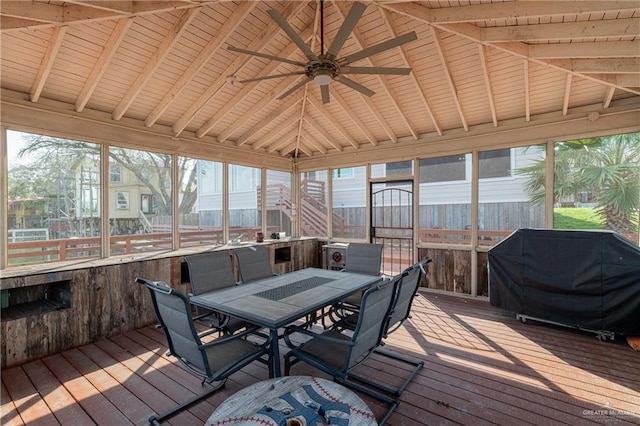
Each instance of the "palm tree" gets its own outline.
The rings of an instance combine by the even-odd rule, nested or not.
[[[633,219],[640,205],[640,133],[628,134],[568,141],[556,144],[554,168],[554,202],[569,199],[579,199],[580,193],[590,193],[596,204],[596,211],[604,217],[604,228],[627,234],[637,232],[638,226]],[[518,169],[515,173],[528,176],[525,188],[531,198],[532,202],[543,203],[545,196],[545,159],[540,159],[530,166]]]

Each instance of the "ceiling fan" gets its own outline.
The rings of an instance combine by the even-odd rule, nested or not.
[[[273,9],[267,11],[271,17],[306,56],[309,61],[305,63],[268,54],[243,49],[228,45],[228,50],[274,60],[298,66],[302,68],[298,71],[254,78],[239,81],[243,83],[297,75],[307,76],[277,98],[283,99],[308,82],[313,81],[320,86],[323,105],[330,101],[328,84],[334,80],[368,96],[373,96],[374,92],[344,75],[353,74],[396,75],[407,75],[411,72],[411,68],[377,67],[354,67],[349,64],[417,39],[417,34],[413,31],[377,44],[337,59],[338,54],[364,12],[367,6],[359,2],[353,4],[327,51],[324,50],[324,15],[323,0],[320,0],[320,39],[321,51],[317,56],[288,23],[280,13]]]

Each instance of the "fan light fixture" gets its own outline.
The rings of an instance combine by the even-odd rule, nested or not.
[[[317,84],[321,86],[325,86],[329,84],[331,82],[332,78],[331,74],[329,70],[318,70],[316,74],[314,75],[313,79]]]

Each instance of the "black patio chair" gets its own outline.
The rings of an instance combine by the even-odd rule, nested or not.
[[[382,259],[383,244],[357,243],[349,243],[346,250],[346,254],[345,267],[340,271],[380,276]],[[329,328],[325,320],[328,316],[334,322],[340,321],[343,317],[350,315],[353,311],[358,309],[364,291],[356,293],[333,305],[328,309],[327,314],[322,313],[322,323],[325,328]]]
[[[250,282],[276,275],[273,272],[268,250],[265,246],[259,245],[254,245],[256,246],[245,247],[233,250],[236,257],[240,279],[244,283]]]
[[[251,329],[232,335],[225,335],[204,344],[195,329],[188,299],[185,295],[161,282],[156,282],[141,278],[136,278],[136,282],[146,286],[150,292],[154,310],[161,327],[165,333],[169,350],[168,355],[175,356],[186,369],[195,375],[202,378],[202,384],[211,384],[212,388],[170,409],[159,416],[153,415],[148,419],[150,423],[156,425],[223,387],[228,377],[252,362],[257,360],[268,365],[270,378],[272,374],[269,338],[260,343],[247,339],[253,334]]]
[[[382,336],[385,330],[388,316],[393,301],[394,289],[403,277],[399,275],[390,280],[384,281],[369,288],[362,297],[358,322],[352,333],[344,333],[333,329],[327,330],[319,334],[307,329],[303,326],[290,326],[285,329],[284,338],[286,343],[291,349],[285,356],[285,375],[289,375],[291,367],[300,361],[304,362],[332,376],[335,381],[390,405],[380,424],[384,423],[399,404],[399,399],[384,394],[387,388],[377,383],[357,375],[353,371],[365,361],[381,343]],[[299,334],[311,337],[311,339],[299,345],[294,344],[291,338],[291,334]]]
[[[398,329],[405,321],[411,317],[411,309],[414,299],[417,294],[422,278],[426,272],[427,265],[433,261],[429,258],[416,263],[407,268],[400,274],[401,279],[396,287],[392,304],[383,333],[381,343],[374,351],[375,353],[403,362],[412,366],[412,370],[401,385],[397,388],[385,387],[385,392],[395,395],[399,397],[424,365],[424,361],[410,358],[388,350],[384,349],[385,340],[390,334]],[[357,325],[359,317],[359,311],[355,310],[349,315],[342,318],[333,325],[334,329],[343,330],[354,330]]]
[[[236,278],[234,274],[234,270],[232,258],[228,251],[213,251],[190,255],[184,257],[188,268],[191,287],[191,295],[201,295],[215,292],[225,288],[234,287],[237,283]],[[211,327],[216,331],[220,331],[226,333],[233,333],[250,325],[244,321],[216,312],[200,307],[196,307],[197,317],[193,318],[199,320]]]

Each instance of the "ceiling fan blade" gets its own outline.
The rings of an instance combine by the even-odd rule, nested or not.
[[[291,64],[300,66],[305,67],[303,66],[307,65],[301,62],[275,56],[259,52],[247,50],[239,48],[229,45],[227,48],[228,50],[236,52],[265,58]]]
[[[320,85],[322,99],[322,103],[325,104],[329,103],[330,101],[329,86],[327,85],[322,85],[321,87]]]
[[[349,66],[341,68],[340,73],[343,74],[370,74],[393,75],[409,75],[411,71],[411,68],[405,68],[383,67],[350,67]]]
[[[359,2],[355,2],[345,18],[343,23],[327,51],[327,57],[330,59],[335,59],[349,36],[362,15],[367,6]]]
[[[405,34],[369,47],[340,59],[339,61],[341,65],[352,63],[357,61],[393,48],[417,39],[417,34],[413,31]]]
[[[313,53],[309,47],[282,16],[280,13],[273,9],[269,9],[268,13],[271,17],[281,28],[298,47],[305,55],[309,60],[314,61],[318,61],[318,57]]]
[[[290,76],[297,75],[303,75],[306,73],[303,71],[298,71],[296,72],[284,73],[275,75],[271,75],[267,76],[259,77],[243,80],[239,80],[240,83],[245,83],[265,80],[277,78]]]
[[[308,82],[310,80],[308,78],[304,79],[303,79],[278,97],[277,100],[281,100],[285,98],[289,95],[296,91],[299,88]]]
[[[335,78],[335,80],[369,97],[373,96],[376,93],[354,81],[346,77],[340,75]]]

